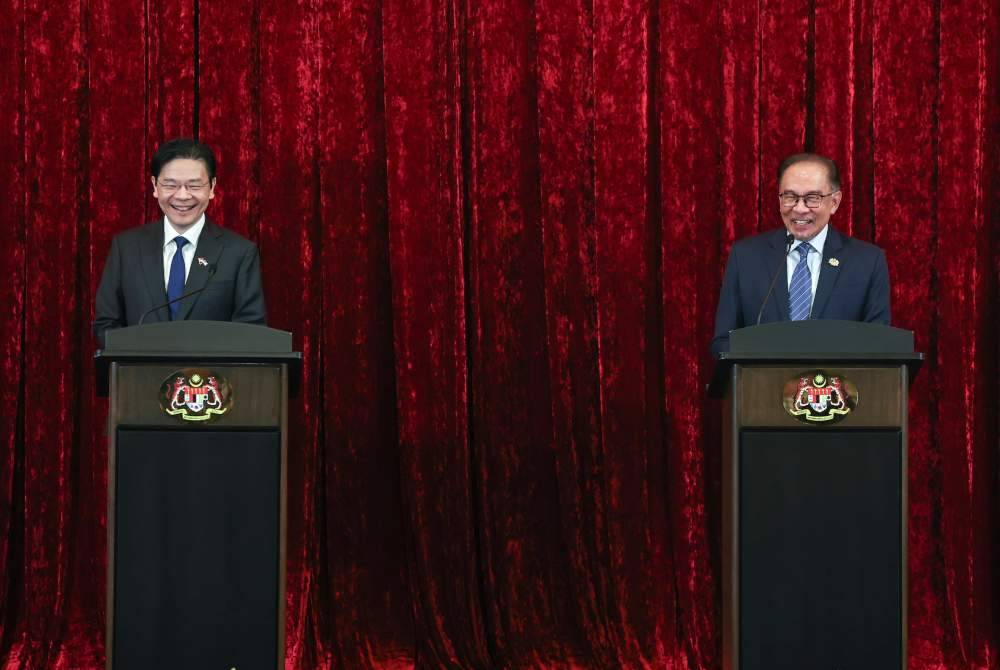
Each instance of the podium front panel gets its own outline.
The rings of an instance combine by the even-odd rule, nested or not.
[[[904,670],[907,664],[907,406],[908,368],[904,363],[801,360],[731,365],[725,393],[722,514],[723,670],[841,669]],[[850,394],[849,412],[831,413],[830,383]],[[844,409],[838,398],[834,409]]]
[[[179,431],[118,429],[116,437],[114,597],[113,657],[116,670],[146,670],[190,668],[274,669],[279,659],[280,542],[281,438],[278,431],[185,430]]]
[[[848,440],[842,432],[743,430],[740,440],[739,488],[740,530],[740,614],[739,653],[741,670],[841,670],[882,670],[901,667],[904,644],[902,590],[905,579],[900,539],[902,495],[902,434],[899,430],[852,431]]]
[[[280,669],[284,667],[284,631],[288,364],[281,362],[224,362],[190,360],[178,357],[168,361],[110,362],[108,534],[107,670],[198,668]]]

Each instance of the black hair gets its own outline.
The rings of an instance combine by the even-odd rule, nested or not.
[[[206,145],[190,138],[176,138],[161,143],[151,161],[151,175],[157,179],[163,167],[172,160],[179,159],[201,160],[205,165],[210,180],[214,180],[216,175],[216,157],[212,150]]]
[[[839,169],[836,163],[831,159],[822,155],[813,153],[797,153],[787,156],[780,164],[776,172],[779,185],[784,173],[790,166],[800,163],[807,162],[816,163],[822,165],[826,168],[829,183],[834,192],[841,190],[841,182]]]

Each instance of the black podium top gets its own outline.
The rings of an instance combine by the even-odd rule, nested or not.
[[[301,352],[292,351],[292,333],[258,325],[218,321],[198,321],[194,320],[156,323],[111,330],[105,333],[105,348],[95,353],[98,396],[107,396],[109,391],[109,368],[111,362],[128,363],[185,361],[195,360],[200,364],[283,363],[289,366],[289,395],[295,397],[300,380],[302,359]]]
[[[907,365],[911,383],[923,360],[923,354],[913,351],[913,331],[872,323],[818,319],[812,320],[777,322],[730,331],[730,351],[718,354],[709,389],[709,395],[720,397],[724,391],[730,368],[735,364],[799,363],[876,365],[880,364]]]

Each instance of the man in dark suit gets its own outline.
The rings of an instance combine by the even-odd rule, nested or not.
[[[214,320],[266,324],[266,314],[261,282],[259,255],[255,245],[241,236],[213,224],[204,214],[216,186],[216,159],[210,148],[194,140],[181,138],[165,142],[158,149],[151,162],[153,192],[164,215],[163,219],[123,232],[114,238],[96,297],[94,331],[103,347],[106,330],[137,324],[175,320]],[[163,308],[164,303],[191,293],[195,293]]]
[[[890,320],[890,295],[887,263],[883,251],[874,245],[843,235],[828,225],[842,198],[839,170],[832,159],[806,152],[787,157],[778,168],[779,209],[785,227],[738,241],[732,248],[725,272],[716,315],[715,332],[711,347],[713,354],[729,350],[729,331],[760,323],[807,319],[831,319],[876,322],[888,325]]]

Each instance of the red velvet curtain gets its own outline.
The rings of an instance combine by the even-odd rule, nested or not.
[[[847,191],[834,225],[886,248],[893,280],[894,324],[912,330],[928,359],[912,390],[910,446],[910,668],[921,670],[1000,668],[1000,487],[998,483],[998,276],[1000,272],[1000,8],[995,0],[677,0],[652,3],[635,0],[330,0],[211,2],[192,0],[0,0],[0,365],[0,668],[102,668],[103,662],[106,479],[105,403],[95,399],[90,327],[95,289],[112,234],[156,215],[147,175],[149,153],[162,138],[194,134],[217,149],[221,165],[213,218],[260,243],[271,326],[293,331],[306,362],[302,397],[294,403],[289,495],[288,668],[716,668],[720,667],[719,410],[702,392],[711,367],[707,349],[724,259],[733,240],[778,225],[773,170],[782,154],[811,148],[838,159]]]

